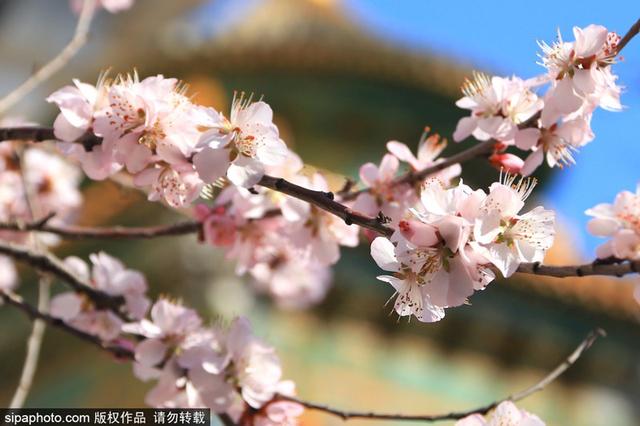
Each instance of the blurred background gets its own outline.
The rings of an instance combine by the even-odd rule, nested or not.
[[[198,102],[227,111],[234,89],[264,96],[276,112],[276,121],[285,139],[307,162],[355,178],[360,164],[381,159],[387,140],[396,139],[415,147],[425,125],[446,137],[465,113],[454,106],[461,82],[474,69],[502,75],[529,77],[539,74],[536,40],[553,41],[557,28],[570,40],[572,27],[597,23],[623,34],[640,15],[639,3],[628,0],[615,3],[538,1],[533,5],[523,2],[312,0],[138,0],[130,11],[115,15],[99,12],[88,44],[68,67],[13,109],[16,115],[48,125],[57,113],[43,98],[75,77],[94,83],[100,71],[111,67],[113,74],[137,69],[142,76],[160,73],[187,81]],[[137,242],[78,242],[62,244],[57,251],[62,256],[105,250],[147,274],[153,295],[168,294],[182,298],[212,320],[247,314],[262,337],[275,345],[282,358],[286,376],[296,381],[300,397],[344,408],[421,414],[445,412],[482,405],[533,384],[559,363],[593,327],[600,326],[608,332],[567,374],[520,405],[553,425],[640,425],[640,308],[633,298],[631,280],[607,278],[557,279],[527,276],[496,282],[472,298],[472,305],[449,310],[444,320],[434,324],[399,321],[384,305],[392,290],[376,280],[377,268],[368,256],[368,246],[346,250],[335,270],[335,284],[326,301],[308,312],[279,311],[269,300],[255,295],[220,254],[189,237]],[[633,40],[615,70],[627,91],[623,94],[624,113],[597,112],[592,122],[597,138],[577,155],[577,166],[552,172],[539,168],[541,181],[536,200],[556,209],[560,217],[556,242],[546,263],[567,264],[592,259],[598,240],[586,235],[584,210],[600,202],[611,202],[618,191],[636,189],[640,151],[636,130],[640,103],[640,40]],[[32,407],[141,407],[149,385],[135,380],[127,363],[116,364],[107,356],[53,329],[47,331],[40,366],[28,404]],[[6,93],[57,52],[70,38],[76,21],[65,0],[0,0],[0,93]],[[85,183],[81,225],[170,223],[181,217],[157,204],[146,203],[144,195],[111,182]],[[17,383],[30,323],[17,312],[0,307],[0,406],[6,406]],[[464,181],[482,187],[497,179],[497,172],[480,161],[465,164]],[[320,413],[307,412],[303,425],[335,425],[343,422]],[[34,275],[24,269],[21,292],[34,298]],[[445,156],[466,147],[452,144]],[[378,423],[352,420],[354,426]]]

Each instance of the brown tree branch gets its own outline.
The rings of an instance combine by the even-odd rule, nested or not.
[[[0,141],[23,141],[42,142],[52,140],[57,140],[53,128],[40,126],[18,126],[16,127],[0,127]],[[73,142],[75,143],[82,144],[86,151],[90,151],[93,147],[102,143],[102,139],[89,131]]]
[[[97,346],[101,349],[110,353],[118,358],[134,360],[134,352],[122,346],[106,342],[104,342],[96,336],[90,334],[77,329],[66,323],[62,320],[40,311],[27,303],[19,296],[13,293],[0,291],[0,299],[10,305],[17,308],[27,315],[30,319],[34,320],[39,319],[76,337],[93,345]]]
[[[354,224],[376,232],[387,237],[393,235],[394,229],[384,225],[381,219],[368,217],[352,210],[348,207],[334,200],[334,194],[331,192],[318,191],[305,188],[280,178],[265,175],[258,183],[258,185],[277,191],[307,202],[340,218],[348,225]]]
[[[447,158],[443,161],[421,170],[417,171],[410,171],[394,180],[394,184],[413,184],[422,180],[431,175],[447,168],[453,165],[463,163],[479,156],[485,155],[491,152],[493,147],[497,142],[494,140],[488,140],[476,144],[452,156]],[[350,192],[341,197],[341,201],[350,201],[354,199],[359,195],[363,193],[369,192],[370,188],[367,188],[356,191]]]
[[[71,272],[61,260],[49,253],[38,253],[27,247],[3,241],[0,241],[0,253],[31,266],[41,272],[48,273],[66,283],[76,291],[85,294],[95,303],[98,308],[110,309],[117,313],[124,300],[122,296],[113,296],[95,289],[89,284]]]
[[[202,230],[202,223],[197,221],[186,221],[173,224],[144,227],[125,227],[121,226],[107,227],[60,226],[54,225],[49,225],[46,217],[40,220],[26,223],[14,222],[8,222],[0,223],[0,230],[5,230],[19,232],[44,232],[54,234],[67,239],[148,239],[166,236],[176,236],[197,233]]]
[[[629,29],[625,35],[621,39],[617,46],[616,55],[620,53],[623,49],[631,40],[634,37],[640,32],[640,19],[638,19]]]
[[[519,392],[510,395],[504,398],[470,410],[431,415],[416,415],[390,414],[370,412],[349,411],[337,409],[327,405],[314,403],[296,398],[280,395],[280,399],[299,403],[308,409],[321,411],[345,420],[355,419],[376,420],[419,421],[432,422],[446,420],[458,420],[473,414],[486,414],[503,402],[508,401],[517,402],[543,389],[570,368],[595,341],[599,337],[603,337],[607,334],[601,329],[595,329],[589,333],[571,354],[567,357],[552,371],[542,379],[533,385]]]

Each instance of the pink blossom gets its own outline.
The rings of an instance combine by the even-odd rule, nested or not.
[[[284,400],[276,400],[268,403],[256,414],[253,420],[254,426],[294,426],[298,425],[297,419],[304,411],[304,407],[295,402]],[[278,394],[288,396],[295,396],[295,386],[293,382],[288,381],[284,381],[279,383],[277,388]]]
[[[172,78],[167,79],[160,75],[148,77],[141,81],[136,74],[120,78],[110,86],[108,93],[109,106],[95,114],[95,132],[107,139],[114,139],[116,154],[131,173],[137,173],[153,162],[160,160],[168,164],[181,163],[193,153],[200,134],[196,127],[199,123],[195,122],[194,117],[200,118],[196,108],[184,94],[184,89],[176,79]]]
[[[152,367],[158,365],[164,358],[171,346],[180,344],[191,333],[199,329],[201,324],[201,320],[197,313],[191,309],[186,308],[180,304],[171,302],[165,299],[160,299],[153,306],[151,310],[151,320],[143,319],[136,323],[125,324],[122,328],[124,332],[141,335],[147,338],[137,345],[135,353],[135,358],[137,362],[145,366]]]
[[[474,250],[495,265],[506,278],[514,273],[521,262],[541,262],[546,252],[552,245],[555,232],[554,225],[554,213],[541,207],[537,207],[524,214],[519,214],[525,201],[535,186],[535,181],[521,179],[516,185],[514,176],[506,175],[502,182],[492,184],[488,196],[480,203],[479,214],[475,219],[474,230],[474,240],[471,244]]]
[[[596,252],[599,258],[606,258],[612,256],[624,259],[640,259],[640,184],[634,193],[627,191],[622,191],[616,197],[613,204],[601,203],[585,211],[587,215],[594,217],[588,224],[588,231],[593,235],[612,238],[600,246]]]
[[[29,222],[40,218],[50,213],[56,213],[55,217],[50,220],[49,224],[56,224],[67,223],[74,219],[81,204],[82,197],[78,187],[80,183],[80,174],[78,170],[56,155],[38,147],[29,147],[23,151],[21,162],[11,141],[5,141],[0,146],[0,220],[9,222],[22,221]],[[22,243],[28,238],[28,234],[10,231],[0,231],[0,238],[7,240]],[[39,234],[38,238],[41,243],[51,245],[56,244],[59,238],[51,234]],[[27,195],[31,198],[31,203],[27,202]]]
[[[456,142],[462,141],[472,134],[477,140],[488,140],[492,138],[507,144],[511,144],[519,125],[529,119],[542,108],[543,102],[528,87],[523,80],[516,77],[507,78],[495,77],[490,78],[482,73],[474,73],[474,79],[465,81],[463,88],[464,97],[456,102],[457,107],[471,110],[471,116],[463,118],[459,121],[453,137]]]
[[[498,405],[490,415],[486,418],[479,414],[474,414],[466,417],[456,422],[455,426],[544,426],[545,424],[541,419],[534,415],[518,408],[510,401],[504,401]]]
[[[267,405],[265,409],[263,410],[264,414],[260,413],[254,418],[254,426],[295,426],[298,424],[297,419],[304,411],[304,407],[297,403],[288,401],[277,401]]]
[[[318,303],[323,300],[330,287],[332,275],[330,268],[314,261],[301,254],[287,240],[280,238],[264,246],[264,252],[260,256],[260,261],[251,268],[249,272],[256,281],[256,287],[272,296],[281,307],[292,309],[303,309]]]
[[[124,297],[126,314],[138,319],[144,317],[149,306],[149,302],[145,294],[147,287],[144,277],[140,272],[128,269],[118,260],[100,251],[100,253],[89,255],[93,266],[91,273],[87,264],[78,257],[68,257],[65,261],[66,266],[72,273],[88,283],[94,288],[109,295]],[[66,292],[55,296],[51,302],[51,315],[61,319],[77,328],[99,336],[104,340],[112,340],[120,336],[120,329],[123,324],[122,320],[111,311],[97,310],[86,297],[74,292]]]
[[[360,169],[360,179],[369,189],[369,191],[360,193],[354,202],[353,209],[366,215],[374,217],[380,212],[391,219],[391,223],[397,223],[401,218],[409,203],[411,203],[413,192],[412,188],[406,184],[396,184],[395,180],[399,165],[399,161],[397,157],[387,153],[383,158],[379,167],[372,163],[366,163]]]
[[[525,150],[532,150],[531,154],[527,157],[521,170],[521,175],[528,176],[541,165],[545,158],[549,167],[570,165],[575,163],[573,152],[593,139],[593,135],[588,121],[580,117],[563,122],[557,123],[547,123],[542,119],[542,128],[529,128],[518,131],[515,138],[516,147]]]
[[[107,98],[108,85],[102,76],[96,87],[73,78],[74,86],[66,86],[51,94],[46,100],[50,103],[54,103],[59,107],[60,111],[54,123],[54,133],[57,139],[67,142],[74,142],[92,128],[94,117],[94,112],[106,106]]]
[[[494,152],[489,158],[489,162],[496,168],[512,174],[520,174],[525,162],[519,157],[513,154],[508,153],[504,153]]]
[[[78,189],[81,176],[78,170],[58,156],[39,149],[26,149],[24,156],[24,168],[23,172],[26,185],[33,189],[37,198],[41,216],[53,212],[63,217],[79,208],[82,202],[82,197]]]
[[[235,319],[227,331],[220,327],[202,328],[200,318],[191,310],[162,299],[154,305],[151,314],[151,321],[145,320],[138,323],[125,325],[122,330],[147,337],[136,347],[136,362],[133,372],[142,380],[158,380],[155,386],[148,394],[146,400],[148,404],[158,407],[207,407],[218,413],[227,413],[236,419],[249,408],[256,413],[256,420],[267,422],[261,424],[295,424],[277,422],[291,421],[301,413],[298,407],[290,406],[274,399],[277,394],[294,395],[294,383],[281,380],[282,370],[275,350],[263,342],[253,334],[249,322],[243,318]]]
[[[506,276],[513,274],[520,262],[540,261],[553,241],[553,213],[540,207],[521,215],[520,211],[533,186],[521,180],[519,184],[513,186],[514,177],[507,176],[502,183],[493,183],[488,195],[479,189],[475,191],[462,183],[449,189],[436,179],[430,179],[423,186],[419,202],[410,211],[413,217],[400,221],[397,229],[390,239],[380,237],[375,239],[371,246],[371,255],[381,268],[395,274],[379,276],[379,280],[390,283],[396,291],[395,311],[401,316],[415,315],[422,322],[435,322],[444,316],[444,309],[461,305],[476,291],[484,289],[495,277],[489,266],[491,262]]]
[[[401,161],[408,163],[413,171],[418,171],[426,169],[444,161],[444,158],[437,158],[447,146],[447,140],[436,134],[429,135],[430,128],[427,127],[420,139],[417,150],[417,158],[405,144],[395,141],[391,141],[387,143],[387,147],[388,151]],[[446,168],[429,176],[437,178],[447,185],[461,173],[461,166],[457,163]]]
[[[6,256],[0,256],[0,292],[9,291],[14,289],[17,284],[17,272],[14,263],[12,259]]]
[[[586,103],[594,107],[599,106],[609,110],[617,111],[622,108],[619,98],[621,90],[616,83],[617,78],[608,67],[614,62],[620,37],[616,34],[608,31],[605,27],[597,25],[590,25],[584,28],[573,27],[575,42],[564,42],[558,33],[558,40],[550,46],[545,43],[539,43],[542,50],[542,63],[547,69],[552,85],[546,97],[545,110],[549,110],[562,114],[569,114],[575,112]]]
[[[63,142],[58,143],[58,147],[66,156],[79,162],[87,175],[93,179],[100,180],[104,179],[119,171],[122,165],[115,160],[111,141],[107,140],[93,147],[88,151],[80,144],[74,142],[92,129],[94,121],[94,115],[97,111],[106,107],[108,102],[107,95],[110,87],[103,74],[95,87],[74,79],[74,86],[66,86],[50,95],[46,100],[51,103],[55,103],[61,110],[54,123],[54,135]]]
[[[280,138],[278,130],[273,121],[273,112],[267,103],[260,101],[254,103],[250,97],[245,99],[241,96],[233,101],[229,120],[221,116],[220,122],[209,125],[209,130],[202,135],[199,144],[202,148],[201,152],[196,155],[194,162],[199,173],[204,176],[214,170],[218,171],[206,179],[209,184],[216,175],[223,175],[225,170],[227,177],[233,184],[247,188],[253,186],[261,179],[265,172],[265,166],[277,166],[283,163],[289,154],[285,144]]]
[[[239,385],[243,399],[253,408],[259,408],[274,397],[278,389],[282,374],[280,363],[274,349],[266,345],[251,333],[250,325],[246,319],[240,318],[233,323],[229,331],[227,345],[233,361],[233,373]]]
[[[310,260],[325,265],[333,265],[340,257],[339,246],[355,247],[358,243],[358,228],[354,225],[348,225],[341,219],[336,216],[322,210],[315,206],[295,198],[286,198],[281,205],[283,217],[291,224],[290,237],[293,244],[308,255]],[[321,174],[317,173],[310,179],[300,176],[295,183],[307,188],[327,192],[329,188],[325,179]]]
[[[141,187],[150,186],[150,190],[147,198],[151,201],[165,200],[167,204],[173,207],[181,207],[194,200],[199,196],[204,184],[196,173],[191,165],[185,161],[181,165],[175,164],[171,166],[165,165],[158,165],[149,167],[138,173],[134,179],[134,185]]]
[[[123,321],[111,311],[105,310],[95,310],[84,296],[73,292],[64,292],[52,298],[50,306],[50,316],[61,319],[73,327],[98,337],[104,341],[110,341],[114,340],[120,336],[120,331]]]
[[[418,274],[414,273],[408,265],[402,265],[396,256],[394,244],[389,239],[378,237],[371,243],[371,255],[381,269],[398,274],[394,275],[383,275],[376,277],[382,281],[391,284],[395,290],[396,299],[394,308],[399,316],[405,316],[414,315],[420,322],[433,322],[441,320],[444,316],[444,308],[433,304],[425,282]]]
[[[197,204],[194,209],[194,213],[197,220],[201,221],[203,225],[203,237],[204,241],[214,246],[229,246],[233,244],[236,238],[237,231],[236,226],[236,219],[228,213],[228,208],[224,206],[219,206],[211,208],[203,204]]]

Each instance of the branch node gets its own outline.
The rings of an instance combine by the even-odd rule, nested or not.
[[[353,222],[352,218],[351,213],[346,213],[345,218],[344,216],[344,221],[346,225],[352,225],[353,223]]]

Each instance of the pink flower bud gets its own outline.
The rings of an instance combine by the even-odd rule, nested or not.
[[[489,158],[490,164],[499,169],[501,169],[508,173],[515,174],[520,172],[525,162],[519,157],[513,154],[508,153],[504,153],[500,154],[495,153]]]

